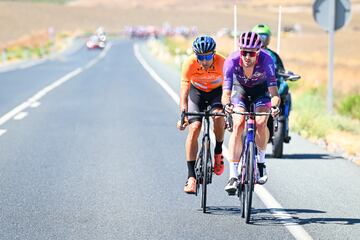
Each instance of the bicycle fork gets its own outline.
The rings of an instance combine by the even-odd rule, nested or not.
[[[247,177],[245,177],[246,173],[245,168],[246,170],[246,157],[249,150],[248,147],[250,144],[248,143],[252,142],[254,143],[253,146],[256,146],[255,141],[255,119],[252,117],[248,117],[247,122],[246,120],[247,128],[247,132],[246,136],[245,141],[243,144],[244,147],[245,145],[245,150],[243,146],[243,148],[241,170],[241,183],[247,183],[246,181]],[[250,161],[254,161],[253,163],[254,169],[253,173],[254,175],[253,180],[254,178],[254,185],[257,181],[257,163],[256,158],[252,159],[247,159]]]

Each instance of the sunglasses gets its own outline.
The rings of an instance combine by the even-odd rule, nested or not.
[[[257,51],[251,51],[241,50],[240,52],[243,57],[244,55],[244,57],[248,55],[251,57],[255,57],[257,53]]]
[[[201,55],[196,55],[198,60],[201,61],[205,61],[203,60],[209,61],[213,59],[214,53],[209,53],[211,54]]]

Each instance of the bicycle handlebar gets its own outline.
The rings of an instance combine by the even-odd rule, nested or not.
[[[226,114],[225,113],[209,112],[183,112],[184,114],[184,116],[199,116],[203,117],[207,116],[211,117],[212,116],[226,116]]]
[[[233,111],[233,113],[241,115],[250,116],[264,116],[271,115],[271,113],[269,112],[245,112]]]
[[[286,81],[287,80],[292,81],[296,81],[300,79],[302,77],[299,75],[292,73],[294,72],[287,71],[289,72],[277,72],[278,75],[284,77]]]
[[[182,111],[181,116],[181,125],[183,125],[185,121],[185,116],[196,116],[205,117],[220,116],[224,117],[227,115],[224,113],[212,112],[208,111],[204,112],[188,112]]]
[[[185,121],[185,111],[182,111],[181,116],[180,123],[181,121],[181,126],[183,126]]]
[[[271,115],[271,112],[267,113],[268,112],[241,112],[233,111],[233,113],[247,116],[264,116]],[[276,117],[274,123],[274,125],[275,123],[274,128],[275,133],[278,129],[278,117]]]

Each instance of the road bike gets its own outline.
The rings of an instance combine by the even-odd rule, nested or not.
[[[250,222],[251,209],[252,205],[252,198],[255,184],[257,183],[258,176],[256,154],[257,156],[257,149],[255,143],[255,134],[256,130],[255,117],[258,116],[270,115],[270,113],[264,112],[254,112],[255,103],[250,103],[250,112],[241,112],[233,111],[234,114],[239,114],[245,116],[246,123],[245,132],[243,140],[243,146],[241,155],[240,160],[240,172],[238,177],[239,183],[237,189],[238,196],[240,200],[242,210],[241,215],[245,220],[246,224]]]
[[[203,112],[187,112],[183,111],[181,117],[181,126],[184,122],[185,116],[199,116],[203,118],[203,137],[202,137],[200,150],[198,153],[197,158],[195,164],[196,186],[196,191],[195,195],[197,195],[201,184],[202,191],[202,195],[201,206],[203,213],[206,213],[207,191],[207,185],[212,183],[212,175],[214,170],[213,165],[211,154],[210,145],[210,137],[209,133],[210,125],[210,117],[220,116],[223,117],[226,115],[223,113],[218,113],[212,112],[210,106]]]

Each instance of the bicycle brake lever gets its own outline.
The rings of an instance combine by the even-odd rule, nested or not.
[[[180,119],[181,123],[181,126],[183,126],[185,121],[185,110],[183,110],[181,114],[181,121]]]
[[[278,128],[278,118],[277,116],[274,120],[274,132],[277,132]]]
[[[225,126],[226,129],[230,132],[234,131],[233,130],[233,124],[232,115],[230,113],[226,113]]]

